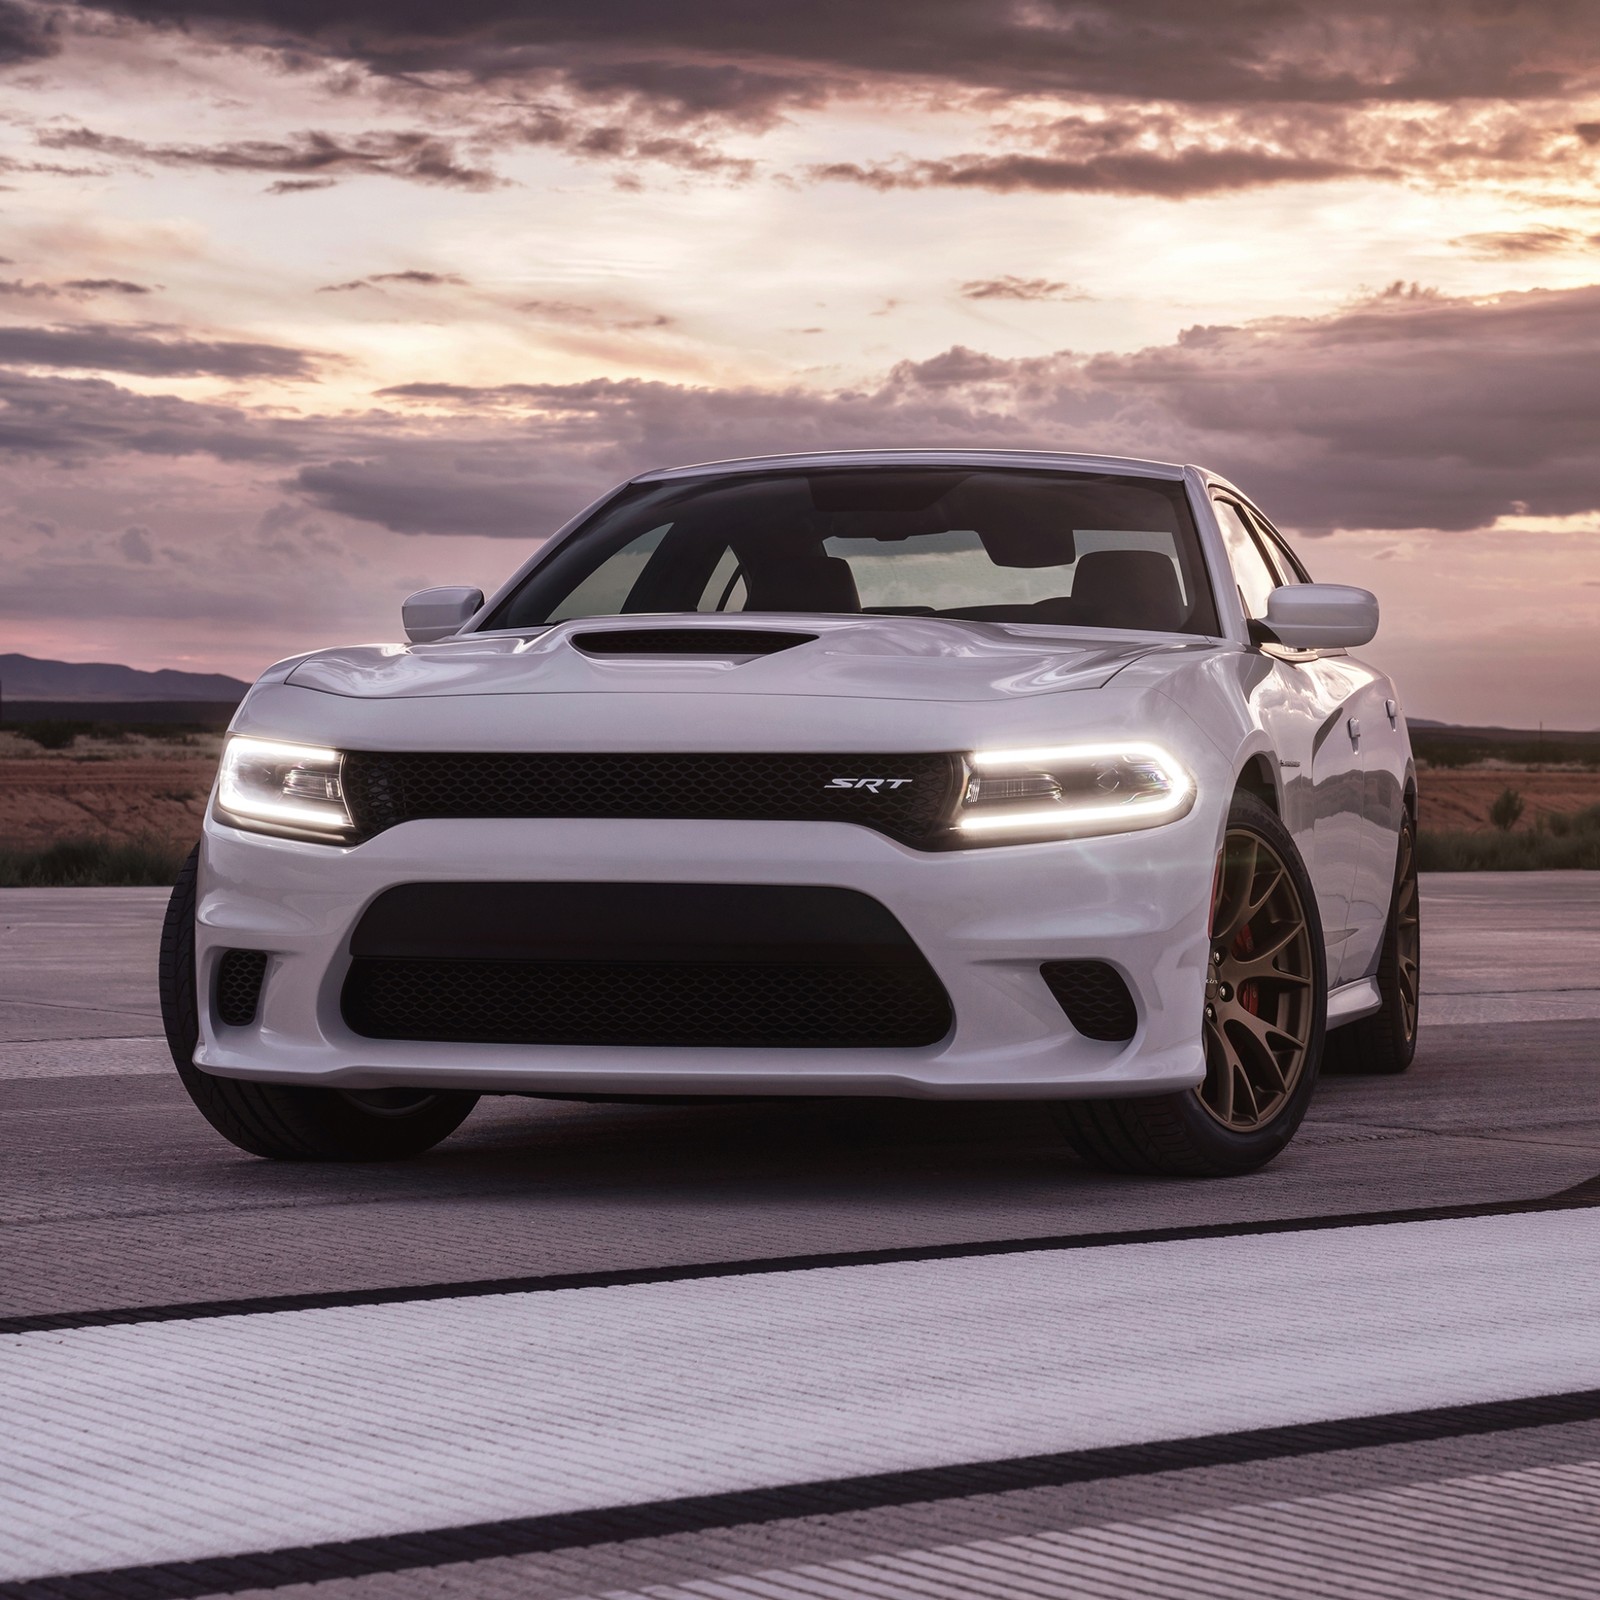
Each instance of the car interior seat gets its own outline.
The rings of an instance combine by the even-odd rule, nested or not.
[[[764,553],[759,562],[747,568],[747,597],[743,610],[771,612],[858,613],[861,609],[858,589],[849,563],[841,557],[829,557],[818,546],[807,549]]]
[[[1075,570],[1071,601],[1072,621],[1080,626],[1181,631],[1188,614],[1173,559],[1158,552],[1135,550],[1090,551],[1080,557]]]

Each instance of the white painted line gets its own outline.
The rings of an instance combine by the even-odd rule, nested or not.
[[[163,1036],[138,1036],[132,1037],[0,1042],[0,1081],[97,1076],[174,1074],[173,1063]]]
[[[17,1335],[0,1342],[0,1579],[178,1559],[833,1477],[1600,1387],[1600,1212],[1580,1211],[930,1262]]]
[[[1600,988],[1453,993],[1422,992],[1419,1014],[1420,1026],[1441,1025],[1516,1023],[1600,1018]]]
[[[1198,1596],[1293,1596],[1300,1600],[1460,1600],[1479,1596],[1546,1600],[1555,1595],[1594,1595],[1600,1563],[1600,1463],[1580,1463],[1359,1492],[1334,1493],[878,1555],[608,1592],[588,1600],[995,1600],[1190,1600]]]

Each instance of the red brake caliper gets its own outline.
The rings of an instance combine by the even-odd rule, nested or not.
[[[1252,979],[1241,983],[1237,992],[1237,1000],[1240,1007],[1253,1015],[1259,1015],[1259,995],[1256,981]],[[1241,929],[1232,946],[1232,954],[1237,959],[1246,959],[1254,950],[1254,940],[1251,928],[1247,925]]]

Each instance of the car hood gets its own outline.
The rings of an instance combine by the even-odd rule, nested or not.
[[[983,701],[1102,687],[1132,662],[1154,655],[1182,656],[1214,647],[1214,641],[1106,630],[1073,630],[913,617],[799,617],[786,614],[708,619],[702,616],[611,617],[560,623],[534,634],[471,634],[424,645],[371,645],[328,650],[298,661],[282,680],[292,686],[365,701],[460,696],[597,693],[782,695],[941,701]],[[750,640],[751,635],[794,635],[800,642]]]

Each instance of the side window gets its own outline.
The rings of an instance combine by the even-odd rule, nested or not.
[[[1241,508],[1255,532],[1261,546],[1278,575],[1280,583],[1287,585],[1311,582],[1309,574],[1279,533],[1255,508]]]
[[[1266,615],[1268,595],[1278,584],[1277,577],[1268,564],[1240,509],[1229,501],[1217,499],[1214,505],[1246,616],[1260,619]]]

